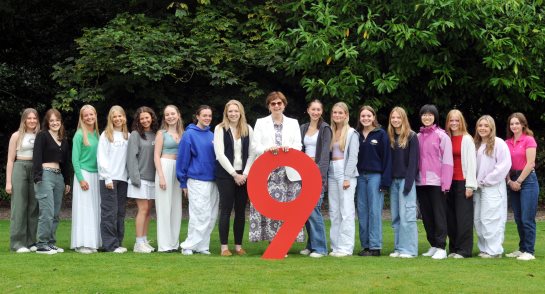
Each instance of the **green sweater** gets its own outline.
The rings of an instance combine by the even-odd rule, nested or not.
[[[88,139],[90,146],[85,146],[83,142],[83,133],[81,129],[78,129],[73,138],[72,157],[72,162],[75,174],[78,181],[89,180],[84,178],[82,174],[82,169],[88,172],[97,173],[98,171],[97,162],[98,136],[95,131],[94,133],[89,132],[87,133]]]

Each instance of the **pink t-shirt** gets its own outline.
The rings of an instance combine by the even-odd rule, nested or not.
[[[506,140],[510,153],[512,162],[511,170],[523,170],[527,162],[526,155],[526,150],[529,148],[537,148],[537,144],[534,137],[522,134],[518,141],[514,142],[514,137],[510,138],[511,139]]]

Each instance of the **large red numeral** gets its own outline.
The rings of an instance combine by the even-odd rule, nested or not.
[[[284,152],[279,149],[279,154],[275,155],[267,152],[258,157],[252,166],[248,178],[247,185],[249,197],[253,205],[260,213],[269,218],[285,221],[261,258],[268,259],[280,259],[284,258],[298,234],[312,212],[320,197],[322,186],[320,172],[314,161],[304,153],[294,149]],[[301,175],[302,181],[302,188],[299,195],[295,200],[288,202],[280,202],[275,200],[269,195],[267,182],[269,175],[272,171],[281,166],[288,166],[294,168]]]

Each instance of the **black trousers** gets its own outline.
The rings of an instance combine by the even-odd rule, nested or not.
[[[219,232],[220,239],[220,243],[224,245],[228,244],[229,226],[231,213],[234,207],[235,214],[233,226],[235,245],[241,245],[243,237],[245,225],[245,214],[248,197],[246,184],[242,186],[238,186],[232,178],[228,179],[223,179],[217,178],[216,181],[218,187],[220,200]]]
[[[449,252],[459,254],[465,257],[472,257],[473,241],[473,228],[474,212],[473,197],[466,199],[465,194],[465,181],[453,181],[447,199],[447,222],[449,242]]]
[[[127,192],[128,186],[127,182],[114,180],[112,190],[105,188],[105,180],[100,180],[101,210],[101,222],[100,226],[103,249],[108,252],[114,251],[117,247],[121,247],[123,242],[125,226],[124,226],[126,206]]]
[[[442,191],[440,186],[417,186],[417,197],[419,202],[422,218],[428,241],[432,247],[443,249],[446,247],[447,228],[446,205],[446,197]]]

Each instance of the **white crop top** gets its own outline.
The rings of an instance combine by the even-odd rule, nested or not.
[[[313,158],[316,157],[316,152],[318,133],[320,132],[316,132],[314,135],[310,136],[305,135],[304,138],[303,142],[305,147],[305,152],[308,156]]]
[[[28,158],[32,159],[33,155],[33,151],[36,134],[32,133],[25,133],[23,139],[19,148],[16,152],[16,157]]]
[[[344,158],[344,153],[340,148],[340,144],[337,142],[335,142],[332,147],[332,158],[335,158],[339,159]]]

